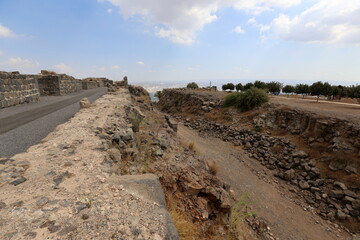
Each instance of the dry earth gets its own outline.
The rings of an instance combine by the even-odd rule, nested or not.
[[[360,123],[360,104],[353,104],[338,102],[322,101],[316,102],[316,100],[312,99],[289,98],[285,97],[278,96],[270,97],[270,102],[272,103],[285,105],[294,109],[297,109],[305,111],[313,112],[317,114],[333,118],[337,118],[345,120],[350,120],[355,122]]]
[[[252,207],[258,217],[263,218],[267,223],[277,239],[299,240],[352,239],[350,235],[338,228],[338,226],[327,222],[311,211],[311,207],[304,202],[289,191],[293,187],[279,184],[279,180],[274,178],[271,172],[259,164],[256,160],[249,158],[243,150],[235,147],[231,144],[215,138],[203,138],[199,137],[197,132],[181,125],[178,133],[182,140],[186,142],[190,139],[195,143],[195,148],[198,154],[210,161],[212,160],[216,161],[219,167],[219,175],[224,181],[228,182],[235,191],[237,198],[244,194],[248,194],[252,203]]]

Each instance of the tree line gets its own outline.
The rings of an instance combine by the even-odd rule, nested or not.
[[[240,83],[235,85],[232,83],[223,84],[222,89],[225,90],[230,90],[243,91],[254,87],[256,88],[263,89],[268,92],[273,93],[280,93],[281,89],[285,93],[290,94],[292,93],[306,95],[318,96],[318,99],[321,95],[329,98],[329,99],[337,97],[339,99],[343,97],[356,98],[360,98],[360,85],[345,86],[339,85],[332,85],[327,82],[318,81],[310,85],[306,84],[288,85],[283,86],[283,84],[279,82],[274,81],[266,83],[261,81],[256,81],[253,83],[251,82],[244,85]]]

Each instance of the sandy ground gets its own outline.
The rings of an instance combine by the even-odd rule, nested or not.
[[[248,194],[252,203],[252,207],[258,217],[265,219],[276,238],[290,240],[303,240],[307,239],[311,240],[352,239],[350,235],[337,228],[333,224],[329,224],[314,213],[311,212],[310,207],[288,190],[288,186],[284,184],[278,184],[278,180],[273,177],[271,171],[260,165],[256,160],[249,158],[243,150],[239,148],[235,148],[232,144],[224,142],[218,139],[210,138],[205,139],[198,136],[197,132],[181,125],[180,124],[178,132],[179,137],[185,142],[190,140],[196,143],[195,148],[198,154],[209,160],[213,160],[217,162],[219,169],[218,175],[221,179],[230,184],[235,193],[238,198],[243,194]]]
[[[322,101],[316,102],[316,100],[308,99],[300,99],[288,98],[279,96],[275,97],[271,97],[270,102],[273,103],[286,105],[292,108],[298,109],[302,110],[316,113],[320,115],[347,120],[353,121],[360,124],[360,104],[353,104],[336,102]]]

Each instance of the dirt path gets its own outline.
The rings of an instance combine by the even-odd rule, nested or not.
[[[312,112],[329,117],[338,118],[346,120],[351,120],[358,123],[360,122],[360,104],[356,104],[342,103],[336,102],[322,101],[316,102],[316,99],[306,99],[292,98],[277,96],[275,97],[271,97],[270,102],[278,104],[283,104],[296,109],[296,108],[300,110]]]
[[[294,201],[293,198],[296,198],[295,194],[287,190],[288,186],[282,187],[283,184],[278,184],[278,180],[272,176],[271,171],[261,166],[256,160],[249,158],[243,150],[235,147],[233,145],[214,138],[201,138],[195,131],[180,125],[179,127],[178,134],[182,141],[187,143],[194,142],[196,151],[207,160],[212,160],[216,161],[219,167],[219,177],[230,184],[237,198],[242,194],[247,193],[251,200],[253,209],[259,217],[265,219],[274,235],[282,240],[286,239],[297,240],[310,240],[353,239],[348,234],[335,227],[327,223],[318,216],[304,209],[305,204],[298,199]]]

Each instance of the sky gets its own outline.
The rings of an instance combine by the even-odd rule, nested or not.
[[[247,82],[257,80],[267,81],[276,80],[285,84],[308,83],[321,80],[336,84],[350,85],[360,83],[360,0],[152,0],[0,0],[0,71],[19,71],[23,73],[38,73],[43,69],[69,74],[78,78],[93,77],[105,77],[115,80],[121,80],[127,74],[130,83],[140,83],[150,86],[180,85],[188,82],[195,81],[204,86],[211,84]]]

